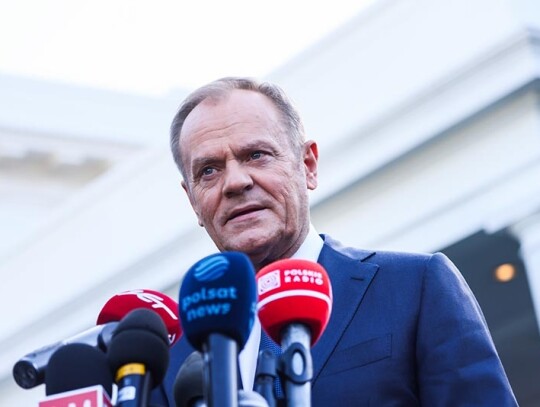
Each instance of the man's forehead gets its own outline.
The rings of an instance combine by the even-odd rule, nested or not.
[[[226,136],[233,134],[237,131],[241,134],[245,132],[253,134],[271,134],[275,136],[282,133],[284,129],[280,114],[272,100],[265,95],[255,91],[236,89],[218,97],[212,96],[205,99],[194,108],[186,118],[182,127],[179,140],[183,147],[181,149],[184,162],[189,162],[189,158],[193,158],[191,149],[195,148],[200,153],[207,149],[200,144],[211,140],[210,146],[216,147],[217,140]]]
[[[235,89],[228,92],[209,96],[203,100],[190,112],[186,118],[186,122],[191,121],[201,114],[206,114],[215,115],[227,113],[241,115],[257,114],[259,112],[265,112],[274,117],[278,112],[276,107],[271,99],[265,95],[257,91],[240,89]]]
[[[279,112],[270,98],[258,92],[249,90],[236,89],[228,93],[220,96],[212,96],[205,99],[194,108],[187,116],[182,127],[180,135],[181,140],[190,135],[204,129],[211,129],[214,125],[217,128],[232,125],[238,122],[257,122],[268,125],[276,125],[281,123],[281,117]]]

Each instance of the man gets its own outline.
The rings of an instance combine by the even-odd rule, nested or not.
[[[314,369],[312,385],[312,402],[314,406],[513,406],[517,404],[493,344],[480,309],[464,280],[450,261],[442,254],[428,255],[385,252],[373,252],[343,247],[327,235],[318,236],[310,222],[308,192],[316,188],[318,151],[315,141],[305,141],[301,118],[279,87],[243,78],[225,78],[198,89],[188,97],[176,115],[171,128],[171,145],[174,157],[183,177],[182,183],[199,222],[221,251],[242,251],[248,255],[257,269],[282,258],[297,257],[317,261],[325,267],[331,279],[334,301],[330,322],[321,338],[312,350]],[[171,364],[164,386],[170,405],[174,405],[170,395],[176,372],[187,355],[193,351],[183,338],[172,350]],[[245,369],[241,372],[244,385],[250,387],[252,371]],[[241,352],[253,365],[258,350]],[[155,401],[165,405],[164,396],[154,393]],[[258,344],[260,328],[256,326],[252,334]]]

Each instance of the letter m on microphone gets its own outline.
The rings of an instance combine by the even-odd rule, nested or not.
[[[61,393],[46,397],[44,400],[40,401],[38,407],[114,407],[103,387],[98,385],[99,386],[92,386],[67,392]]]

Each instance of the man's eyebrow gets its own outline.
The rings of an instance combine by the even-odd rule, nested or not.
[[[251,151],[260,149],[275,150],[275,146],[271,143],[266,140],[250,140],[245,144],[240,147],[239,150],[241,152]]]

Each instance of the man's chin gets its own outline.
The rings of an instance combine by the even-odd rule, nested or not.
[[[233,242],[229,242],[226,246],[225,250],[230,251],[237,251],[242,252],[248,255],[254,263],[255,263],[266,257],[270,249],[275,245],[268,235],[264,236],[252,236],[243,238],[240,236],[235,237]]]

